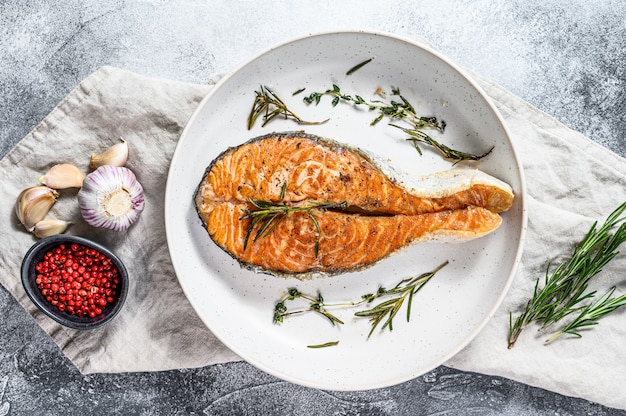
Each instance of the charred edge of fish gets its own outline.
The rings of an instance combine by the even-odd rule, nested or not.
[[[192,199],[196,213],[200,219],[202,227],[206,230],[208,227],[208,225],[201,214],[200,210],[198,206],[198,197],[200,194],[203,183],[204,183],[209,171],[209,168],[207,168],[204,173],[194,192]]]
[[[281,278],[296,278],[300,280],[306,280],[310,279],[330,277],[346,273],[353,273],[365,270],[385,260],[388,257],[384,257],[373,262],[353,268],[346,269],[336,268],[331,268],[322,270],[316,268],[302,272],[291,272],[267,269],[261,266],[240,260],[237,257],[220,246],[220,248],[236,261],[242,269],[248,270],[256,273],[268,275]],[[398,254],[394,252],[389,254],[388,256]]]
[[[271,138],[283,139],[298,138],[314,141],[323,145],[334,151],[340,151],[342,152],[348,150],[358,154],[360,156],[366,160],[377,169],[380,170],[378,163],[365,151],[357,147],[346,144],[340,143],[336,140],[330,138],[326,138],[308,133],[302,130],[296,131],[285,131],[269,133],[264,135],[255,137],[250,139],[245,142],[235,146],[232,146],[222,152],[212,161],[207,170],[211,169],[215,163],[228,153],[237,149],[256,142]],[[391,176],[389,179],[395,181]]]

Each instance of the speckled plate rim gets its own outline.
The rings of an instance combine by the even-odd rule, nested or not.
[[[289,40],[260,53],[240,65],[220,80],[199,105],[185,127],[173,157],[167,181],[165,201],[166,232],[172,261],[183,291],[202,320],[218,339],[243,359],[261,369],[284,380],[311,387],[332,390],[361,390],[385,387],[413,379],[444,363],[467,345],[485,326],[502,302],[512,283],[520,260],[526,233],[526,187],[523,170],[503,119],[493,103],[479,85],[459,67],[440,53],[412,39],[388,33],[365,31],[343,31],[318,33]],[[507,254],[506,278],[497,283],[496,291],[481,311],[477,321],[472,321],[471,330],[467,330],[449,345],[435,345],[440,351],[430,359],[370,377],[357,371],[354,362],[348,362],[345,368],[310,374],[311,368],[288,368],[289,364],[300,363],[309,360],[316,360],[323,364],[338,364],[340,359],[333,357],[333,348],[326,348],[315,353],[297,350],[291,343],[283,349],[285,339],[303,336],[302,327],[318,325],[304,318],[302,323],[264,328],[253,334],[257,328],[244,326],[232,329],[219,323],[229,315],[220,310],[232,306],[244,308],[239,320],[270,312],[267,319],[271,321],[272,302],[268,303],[267,290],[276,285],[272,299],[276,301],[286,286],[282,281],[272,282],[272,277],[257,284],[251,282],[262,295],[266,310],[259,310],[257,294],[249,292],[240,282],[249,271],[239,269],[235,261],[224,258],[225,253],[215,252],[208,238],[198,243],[198,230],[200,221],[190,209],[192,194],[188,185],[180,181],[185,177],[194,177],[188,171],[194,167],[193,160],[188,160],[198,127],[232,123],[214,115],[207,114],[207,107],[217,100],[223,99],[222,92],[231,87],[236,78],[259,60],[302,42],[306,43],[312,39],[324,42],[333,37],[354,38],[355,42],[389,40],[414,49],[416,55],[430,56],[467,86],[469,99],[476,99],[496,124],[506,148],[505,159],[509,160],[516,200],[503,226],[495,233],[500,237],[509,230],[514,232],[506,238],[514,241],[512,248]],[[362,348],[376,351],[370,356],[375,357],[395,342],[390,338],[407,336],[396,329],[383,341],[369,341]],[[246,136],[240,131],[228,143],[232,146],[263,133],[251,132]],[[207,308],[206,302],[216,296],[215,290],[227,297],[229,302]],[[195,166],[196,181],[191,185],[194,189],[200,179],[200,167]],[[473,267],[458,267],[450,272],[457,275]],[[434,162],[431,170],[442,170],[442,162]],[[264,342],[281,350],[277,352],[262,347]],[[202,173],[212,159],[208,154],[201,169]],[[215,156],[226,148],[223,144],[213,152]],[[485,249],[479,243],[472,243],[475,250]],[[357,333],[361,337],[369,331],[367,327]],[[189,259],[198,260],[198,265],[190,266]],[[395,267],[391,260],[385,260],[380,264],[390,263],[390,267]],[[250,307],[246,304],[250,299],[257,304]],[[259,79],[254,82],[259,85],[268,81]],[[433,249],[426,247],[425,252],[433,254]],[[312,134],[325,135],[323,130]],[[243,334],[246,330],[252,333],[248,336]],[[244,110],[245,116],[249,110],[249,105]],[[259,320],[257,326],[266,325]],[[281,129],[294,130],[293,126]],[[250,106],[253,98],[247,98]],[[237,319],[229,322],[237,325]],[[346,362],[349,356],[341,356]],[[346,377],[346,369],[352,377]],[[281,130],[278,125],[273,130]]]

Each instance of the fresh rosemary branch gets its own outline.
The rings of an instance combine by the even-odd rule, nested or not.
[[[383,319],[387,318],[381,328],[381,330],[388,327],[390,331],[393,330],[393,319],[401,308],[405,300],[408,299],[406,311],[406,320],[409,321],[413,297],[436,273],[448,264],[448,260],[434,270],[423,274],[414,278],[405,279],[398,283],[394,288],[387,290],[381,288],[375,294],[365,295],[363,298],[369,303],[375,299],[382,296],[398,296],[382,302],[370,309],[362,311],[354,312],[357,317],[368,317],[372,325],[368,338],[372,335],[373,332]]]
[[[478,155],[476,154],[468,153],[456,150],[436,141],[430,136],[422,131],[415,128],[410,129],[401,127],[394,124],[389,124],[400,129],[411,137],[407,138],[406,141],[411,141],[420,155],[422,155],[422,152],[418,144],[419,143],[427,144],[437,149],[444,158],[454,160],[458,162],[464,160],[479,160],[491,153],[493,147],[483,154]]]
[[[366,106],[369,111],[377,111],[378,114],[369,125],[375,125],[386,117],[392,120],[401,120],[407,123],[410,127],[406,128],[394,124],[390,124],[400,129],[411,137],[407,140],[411,141],[420,155],[423,153],[417,143],[420,143],[432,146],[440,152],[444,157],[458,162],[464,160],[478,160],[488,155],[492,149],[483,154],[475,154],[458,151],[440,143],[423,130],[428,129],[434,129],[444,134],[446,124],[444,120],[440,121],[435,117],[418,116],[412,104],[403,96],[398,88],[392,88],[392,95],[398,97],[400,101],[392,100],[388,103],[378,100],[367,101],[358,95],[343,94],[339,86],[334,83],[332,88],[322,92],[314,92],[303,98],[307,104],[319,104],[323,96],[327,95],[332,97],[332,107],[336,106],[342,101],[349,102],[357,106]]]
[[[592,298],[596,293],[587,291],[589,281],[602,270],[602,268],[618,254],[617,248],[626,240],[626,217],[621,217],[626,209],[626,201],[611,213],[599,229],[595,222],[583,239],[575,248],[570,258],[549,273],[550,265],[547,267],[544,286],[539,289],[539,278],[535,284],[534,291],[523,312],[513,322],[512,313],[510,316],[508,342],[508,348],[513,347],[523,329],[531,323],[536,322],[541,323],[541,330],[547,327],[571,314],[586,309],[580,304],[585,300]],[[618,228],[613,232],[614,227]]]
[[[254,125],[259,116],[262,116],[263,120],[262,126],[265,126],[268,122],[277,117],[282,116],[286,119],[292,119],[300,124],[307,125],[323,124],[329,120],[314,122],[304,120],[289,109],[285,103],[271,90],[267,87],[262,85],[260,87],[260,91],[255,91],[255,99],[247,121],[247,127],[249,131]]]
[[[608,291],[597,301],[584,307],[576,318],[556,333],[546,340],[546,344],[565,334],[569,334],[580,338],[582,335],[577,332],[579,329],[597,325],[599,319],[612,312],[619,307],[626,305],[626,295],[623,295],[616,298],[611,297],[616,288],[614,286]]]
[[[321,293],[316,297],[304,294],[295,288],[289,289],[287,295],[275,304],[273,319],[273,323],[282,323],[285,317],[308,312],[318,313],[325,317],[334,325],[344,323],[338,318],[329,312],[327,308],[336,307],[354,307],[370,303],[379,298],[386,296],[395,296],[382,302],[370,309],[355,312],[355,316],[362,317],[368,317],[372,325],[368,339],[379,324],[387,317],[381,329],[388,328],[391,332],[393,319],[401,308],[405,301],[407,301],[407,309],[406,318],[409,322],[413,297],[436,273],[448,264],[447,260],[431,272],[425,273],[416,277],[404,279],[391,289],[380,288],[374,293],[363,295],[359,301],[345,302],[331,304],[325,303]],[[297,299],[303,299],[309,302],[309,307],[290,311],[288,311],[285,303]]]
[[[324,209],[335,209],[344,210],[348,207],[346,202],[337,203],[323,202],[300,206],[292,206],[285,204],[253,199],[249,198],[249,201],[256,209],[243,209],[244,215],[239,218],[240,220],[251,219],[250,225],[248,226],[244,242],[244,250],[246,249],[250,238],[256,228],[257,229],[253,241],[255,241],[270,234],[275,228],[289,213],[305,211],[316,227],[317,235],[315,246],[316,258],[319,252],[319,242],[322,232],[321,228],[316,218],[311,211],[314,209],[326,210]],[[284,183],[281,192],[281,200],[283,199],[286,188],[286,183]]]

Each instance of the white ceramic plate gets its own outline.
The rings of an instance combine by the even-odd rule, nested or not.
[[[499,113],[474,82],[467,79],[456,66],[437,53],[407,39],[379,33],[345,32],[314,35],[284,43],[255,57],[222,79],[202,102],[184,130],[171,164],[166,190],[165,211],[167,237],[173,264],[184,292],[204,323],[223,343],[248,362],[280,378],[303,385],[332,390],[359,390],[383,387],[410,380],[445,362],[474,338],[499,306],[512,280],[521,250],[525,222],[523,174]],[[327,96],[318,106],[306,105],[302,99],[309,92],[325,90],[337,84],[344,93],[361,95],[365,99],[381,99],[373,92],[380,87],[390,95],[392,87],[398,87],[422,115],[434,115],[448,122],[444,136],[434,135],[451,147],[479,154],[494,146],[493,154],[472,165],[511,184],[517,197],[511,210],[503,215],[503,225],[493,234],[472,242],[460,244],[427,243],[410,247],[366,270],[320,279],[305,280],[278,278],[246,270],[213,243],[199,221],[191,198],[208,164],[225,149],[269,132],[301,130],[362,148],[387,160],[395,167],[413,176],[451,168],[451,164],[426,147],[421,157],[400,131],[383,123],[369,126],[376,113],[359,110],[343,103],[333,108]],[[334,327],[320,315],[306,314],[288,318],[281,326],[272,323],[273,306],[291,286],[314,295],[321,293],[327,302],[355,300],[381,286],[391,287],[404,278],[430,271],[448,259],[449,263],[414,299],[410,322],[406,322],[404,309],[394,320],[393,331],[376,332],[368,339],[370,324],[365,318],[354,318],[352,309],[332,310],[346,324]],[[259,121],[250,131],[245,124],[258,86],[267,85],[301,117],[311,120],[331,119],[326,125],[299,126],[290,120],[276,120],[261,128]],[[352,74],[345,75],[351,67],[369,58],[375,59]],[[315,349],[306,347],[339,340],[338,346]],[[299,88],[307,88],[301,95],[291,96]]]

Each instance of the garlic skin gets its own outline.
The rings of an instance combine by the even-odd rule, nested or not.
[[[87,175],[77,196],[82,215],[86,222],[93,226],[118,231],[123,231],[129,228],[139,217],[145,205],[143,188],[129,168],[104,165]]]
[[[82,185],[85,176],[76,166],[69,164],[59,164],[52,167],[46,174],[39,178],[39,182],[51,188],[55,189],[80,188]]]
[[[44,219],[47,214],[58,198],[59,194],[56,190],[50,188],[44,185],[38,185],[24,189],[18,197],[15,206],[15,211],[17,216],[20,221],[29,232],[33,231],[35,224]]]
[[[127,142],[122,138],[120,138],[121,142],[114,145],[102,153],[91,156],[90,165],[91,169],[96,169],[101,166],[108,165],[118,167],[124,166],[128,158],[129,152],[129,147]]]
[[[38,238],[44,238],[50,236],[64,233],[67,229],[71,223],[63,220],[51,219],[45,219],[36,223],[32,232]]]

